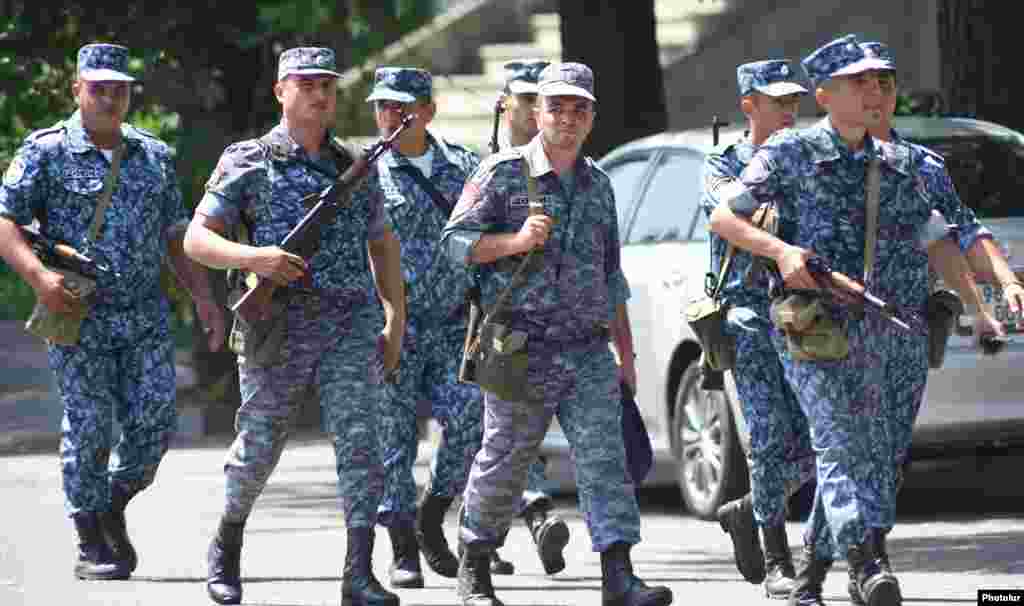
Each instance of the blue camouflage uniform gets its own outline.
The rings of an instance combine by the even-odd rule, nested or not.
[[[614,197],[608,177],[588,158],[580,158],[574,170],[574,186],[568,192],[552,170],[539,135],[530,144],[487,157],[468,183],[443,234],[449,256],[458,265],[468,265],[472,248],[484,233],[510,233],[518,230],[528,215],[528,198],[522,163],[526,157],[546,214],[556,219],[543,252],[542,268],[528,273],[523,285],[512,290],[507,303],[510,330],[522,330],[528,335],[530,400],[512,403],[485,392],[484,442],[474,462],[464,497],[466,513],[460,530],[466,545],[496,545],[511,518],[516,514],[529,466],[533,463],[552,418],[555,414],[572,448],[580,504],[595,551],[604,551],[616,541],[632,545],[640,542],[640,521],[633,483],[626,468],[621,423],[621,403],[615,361],[608,347],[608,327],[618,305],[624,305],[630,293],[619,263],[619,242]],[[508,258],[480,266],[483,308],[488,310],[509,282],[518,260]]]
[[[876,261],[867,285],[884,301],[923,312],[928,294],[928,261],[921,237],[934,208],[962,229],[962,246],[974,242],[980,226],[955,196],[925,195],[938,190],[939,167],[930,155],[915,147],[881,144],[866,136],[863,151],[850,151],[826,118],[807,130],[779,132],[760,147],[737,183],[726,186],[719,196],[735,212],[749,217],[760,204],[775,200],[779,213],[779,235],[783,240],[812,251],[828,260],[835,270],[857,278],[864,272],[865,218],[865,183],[867,159],[877,154],[881,161],[881,184]],[[785,349],[783,334],[773,328],[773,336],[788,380],[810,422],[812,440],[817,456],[818,496],[838,551],[821,557],[845,556],[851,546],[862,544],[871,528],[887,530],[894,524],[896,431],[886,410],[896,397],[907,397],[925,383],[927,366],[925,344],[903,355],[897,352],[908,340],[875,314],[860,315],[832,306],[829,310],[845,329],[851,347],[847,359],[824,362],[795,361]],[[852,35],[821,48],[802,62],[814,86],[831,77],[869,69],[884,69],[878,60],[865,58]],[[902,364],[904,377],[896,377]]]
[[[82,325],[77,345],[47,345],[49,366],[55,374],[64,413],[60,453],[67,513],[108,511],[112,486],[128,498],[151,484],[176,428],[174,348],[169,329],[169,302],[160,287],[161,268],[167,257],[169,228],[187,220],[169,147],[149,133],[126,124],[122,125],[124,150],[118,178],[96,242],[89,242],[87,235],[110,163],[89,138],[78,111],[63,122],[31,134],[16,154],[0,187],[0,214],[23,226],[38,218],[42,232],[108,264],[121,277],[99,276],[94,303]],[[88,45],[78,62],[110,63],[104,52],[124,53],[122,62],[127,65],[127,48],[111,45]],[[123,429],[110,457],[114,418]]]
[[[470,464],[482,441],[482,396],[477,386],[457,381],[465,333],[464,300],[471,278],[468,270],[450,265],[439,248],[439,236],[462,187],[480,161],[470,150],[443,140],[427,132],[427,152],[431,158],[429,178],[395,148],[383,154],[367,179],[369,193],[387,208],[402,249],[402,270],[407,289],[407,322],[401,365],[396,382],[386,387],[381,437],[386,477],[385,495],[379,508],[380,523],[386,526],[412,522],[416,513],[416,487],[412,472],[418,444],[416,420],[418,402],[429,401],[432,415],[442,425],[442,439],[432,460],[428,495],[454,498],[463,492]],[[368,100],[387,99],[408,102],[432,96],[431,74],[419,69],[386,67],[377,69],[375,87]],[[426,177],[443,199],[436,201],[413,176],[412,170]]]
[[[311,279],[290,301],[285,310],[287,327],[278,364],[264,366],[239,355],[241,404],[236,416],[237,436],[225,458],[226,495],[224,521],[244,522],[278,461],[288,437],[290,424],[305,396],[318,395],[323,427],[332,436],[343,512],[348,529],[374,526],[384,481],[379,445],[382,351],[379,336],[384,321],[368,262],[367,242],[383,238],[391,224],[380,199],[370,193],[364,184],[353,191],[346,205],[339,209],[337,220],[322,226],[319,249],[308,262]],[[352,157],[337,141],[328,137],[315,158],[290,138],[284,121],[262,137],[233,144],[222,155],[196,212],[224,221],[231,229],[243,223],[254,246],[276,246],[309,210],[301,200],[330,186]],[[333,57],[320,63],[333,67]]]
[[[811,446],[807,420],[787,383],[772,340],[769,313],[769,284],[764,271],[751,271],[753,256],[737,248],[721,290],[722,299],[729,307],[725,331],[736,338],[737,355],[733,375],[750,434],[751,445],[750,464],[752,501],[755,519],[761,527],[773,527],[784,523],[787,498],[814,476],[814,454]],[[708,218],[719,203],[719,194],[723,186],[735,181],[758,149],[747,137],[706,158],[704,169],[704,187],[701,204]],[[757,92],[773,96],[805,93],[806,89],[795,82],[787,61],[773,60],[743,64],[736,69],[741,97]],[[725,257],[728,243],[712,232],[711,237],[713,275],[717,277]]]

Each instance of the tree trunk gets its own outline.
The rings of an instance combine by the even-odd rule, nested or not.
[[[1024,130],[1024,119],[1013,104],[1014,99],[1021,99],[1024,85],[1015,75],[1017,55],[1016,37],[1018,33],[1015,4],[993,0],[938,0],[939,47],[942,67],[941,84],[949,113],[971,116],[999,123],[1020,130]]]
[[[584,148],[584,152],[597,158],[618,145],[636,138],[665,130],[668,124],[663,78],[655,25],[654,0],[641,0],[629,2],[601,3],[582,0],[560,0],[559,6],[562,60],[586,63],[594,72],[598,112],[593,133]]]

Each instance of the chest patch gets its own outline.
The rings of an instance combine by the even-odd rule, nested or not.
[[[509,209],[526,208],[529,206],[529,197],[526,193],[513,195],[509,199]],[[546,209],[550,209],[554,204],[555,200],[555,196],[550,194],[542,194],[537,196],[538,202],[542,204]]]

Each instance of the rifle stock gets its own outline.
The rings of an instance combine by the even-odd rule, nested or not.
[[[90,278],[95,279],[102,275],[109,275],[116,278],[121,276],[98,261],[83,254],[69,244],[52,239],[33,229],[25,226],[18,226],[19,230],[30,246],[34,248],[43,262],[59,268],[75,272]]]
[[[317,202],[285,237],[278,246],[283,250],[308,260],[315,253],[319,243],[321,225],[332,222],[336,216],[340,198],[345,195],[366,176],[370,167],[393,143],[415,118],[415,114],[407,114],[398,128],[388,136],[380,139],[365,151],[363,155],[356,158],[338,179],[319,193]],[[230,308],[250,324],[268,317],[273,296],[278,287],[273,281],[259,276],[256,284],[243,294]]]

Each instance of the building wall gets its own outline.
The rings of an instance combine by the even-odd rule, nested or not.
[[[796,64],[813,49],[839,36],[852,33],[864,41],[882,41],[889,45],[897,63],[900,86],[905,90],[939,89],[940,80],[936,0],[782,0],[775,2],[760,0],[706,0],[730,2],[729,23],[724,27],[715,27],[716,36],[701,41],[695,53],[669,66],[664,73],[670,130],[680,130],[708,126],[715,115],[734,124],[740,124],[744,118],[738,107],[735,68],[741,63],[763,59],[786,58]],[[813,99],[808,97],[801,109],[801,115],[814,115],[816,108]]]

